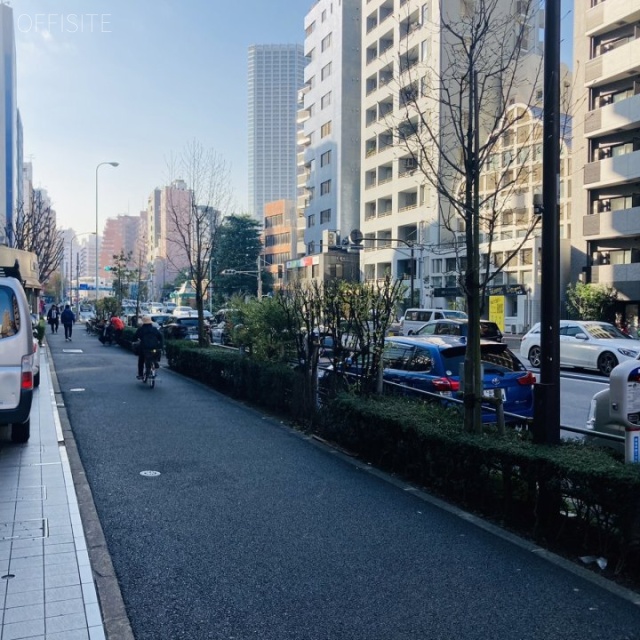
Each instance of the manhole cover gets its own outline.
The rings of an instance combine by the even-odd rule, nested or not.
[[[152,470],[147,470],[140,472],[140,475],[147,477],[155,477],[160,475],[160,472]]]

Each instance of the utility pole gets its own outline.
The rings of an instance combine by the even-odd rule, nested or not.
[[[560,440],[560,350],[559,343],[560,294],[559,205],[560,153],[560,42],[561,0],[546,0],[544,44],[543,163],[543,199],[541,249],[541,290],[545,292],[541,302],[541,352],[540,381],[534,386],[534,417],[533,436],[536,443],[557,444]]]

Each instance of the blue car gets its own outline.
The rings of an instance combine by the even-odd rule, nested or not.
[[[454,336],[422,337],[398,337],[386,338],[383,356],[383,380],[447,397],[462,399],[462,392],[460,380],[466,351],[466,339]],[[494,397],[494,389],[500,389],[505,413],[528,418],[533,417],[533,386],[536,381],[535,377],[509,349],[506,344],[481,341],[481,358],[483,370],[483,386],[485,395]],[[483,422],[495,422],[495,413],[487,409],[483,414]],[[513,416],[505,415],[506,423],[518,423],[523,421]]]

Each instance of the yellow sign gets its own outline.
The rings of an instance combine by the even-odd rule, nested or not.
[[[489,296],[489,320],[496,323],[500,329],[500,330],[504,332],[505,308],[505,296]]]

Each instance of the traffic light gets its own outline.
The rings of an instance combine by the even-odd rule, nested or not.
[[[278,279],[282,279],[283,277],[283,266],[282,264],[278,264],[277,267]]]

